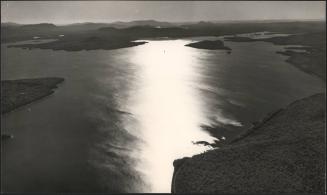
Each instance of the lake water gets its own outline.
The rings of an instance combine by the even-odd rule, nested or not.
[[[15,135],[13,139],[2,142],[1,182],[4,191],[21,192],[170,192],[170,188],[173,170],[173,160],[203,152],[211,148],[201,145],[196,145],[191,142],[202,141],[213,142],[224,137],[228,139],[262,118],[268,113],[285,106],[295,100],[324,90],[325,86],[322,81],[297,69],[284,61],[287,57],[275,53],[285,48],[262,42],[237,43],[231,42],[224,43],[233,50],[230,54],[223,50],[205,50],[185,47],[193,39],[178,40],[150,40],[144,45],[123,49],[70,52],[35,49],[27,50],[16,48],[7,48],[3,44],[1,51],[1,79],[13,79],[56,76],[65,78],[65,82],[59,85],[54,94],[2,116],[1,130]],[[200,126],[214,126],[217,132],[210,134]]]

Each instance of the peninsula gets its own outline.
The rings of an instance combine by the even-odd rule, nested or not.
[[[56,88],[58,84],[64,81],[64,78],[50,77],[48,78],[22,79],[16,80],[5,80],[1,81],[1,114],[4,114],[24,105],[28,104],[36,100],[40,99],[53,93],[54,93],[53,89]]]
[[[223,41],[219,40],[212,41],[206,40],[202,41],[191,43],[184,46],[186,46],[200,49],[217,50],[232,50],[229,47],[225,46]]]

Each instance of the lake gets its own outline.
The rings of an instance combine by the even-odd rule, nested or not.
[[[36,49],[30,50],[1,46],[1,80],[40,77],[62,77],[66,80],[56,89],[54,94],[1,116],[1,130],[15,135],[13,139],[2,142],[1,163],[3,191],[15,192],[170,192],[171,181],[173,172],[173,160],[211,150],[209,146],[192,144],[198,141],[217,142],[231,138],[261,119],[267,114],[285,106],[295,100],[324,90],[325,86],[322,80],[301,71],[286,62],[287,57],[276,53],[285,47],[263,42],[224,42],[233,51],[229,54],[224,50],[205,50],[183,46],[198,38],[168,40],[147,40],[147,44],[123,49],[68,52]],[[205,130],[204,126],[217,128],[215,134]]]

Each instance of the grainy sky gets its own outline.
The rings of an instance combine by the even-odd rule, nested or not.
[[[92,2],[88,1],[20,1],[12,2],[1,1],[1,18],[2,22],[32,23],[39,23],[43,22],[59,24],[63,24],[81,22],[109,22],[154,19],[154,20],[175,22],[196,21],[242,20],[282,19],[325,19],[325,1],[265,1],[261,2],[255,1],[199,1],[195,2],[189,1],[99,1]]]

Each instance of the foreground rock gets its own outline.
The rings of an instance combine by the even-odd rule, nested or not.
[[[294,102],[284,109],[279,111],[255,127],[242,135],[231,143],[220,148],[189,158],[178,160],[174,162],[175,169],[172,184],[172,193],[189,193],[193,192],[214,193],[285,193],[307,192],[320,193],[324,192],[325,184],[325,94],[317,94],[310,97]]]
[[[200,42],[191,43],[184,46],[186,46],[200,49],[217,50],[231,50],[230,48],[225,46],[223,41],[217,40],[213,41],[206,40],[202,41],[198,41]]]
[[[35,79],[29,79],[11,80],[7,80],[1,81],[1,114],[9,112],[21,106],[25,105],[34,101],[40,99],[53,93],[53,89],[60,83],[65,80],[62,78],[39,78]]]

